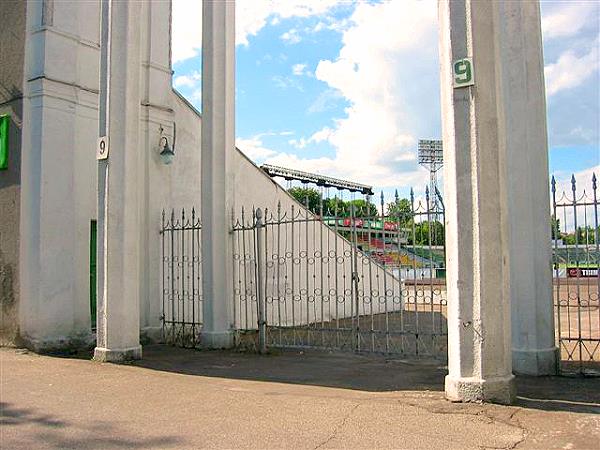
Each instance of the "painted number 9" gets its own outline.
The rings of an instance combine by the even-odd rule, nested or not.
[[[473,67],[471,58],[463,58],[465,59],[458,60],[453,63],[453,84],[455,88],[469,86],[474,84]]]

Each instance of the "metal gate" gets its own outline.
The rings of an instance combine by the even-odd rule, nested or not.
[[[193,208],[187,217],[184,209],[177,216],[173,209],[168,216],[163,210],[161,228],[161,246],[162,268],[161,274],[162,298],[162,337],[164,342],[174,345],[191,348],[199,346],[202,326],[202,300],[201,239],[201,222]]]
[[[240,341],[255,345],[263,352],[269,347],[308,347],[419,356],[447,357],[447,342],[443,202],[432,201],[427,190],[423,199],[415,201],[412,191],[409,199],[401,200],[397,197],[386,207],[382,196],[380,210],[366,200],[343,205],[338,199],[322,199],[312,212],[290,200],[286,208],[280,202],[274,211],[254,209],[249,213],[243,210],[234,224],[234,315]]]
[[[551,184],[553,209],[552,225],[554,281],[554,297],[557,344],[560,350],[562,372],[575,372],[585,374],[600,374],[600,306],[599,302],[600,280],[600,237],[598,191],[596,175],[592,175],[590,179],[579,181],[584,185],[579,187],[574,176],[562,188],[553,176]]]

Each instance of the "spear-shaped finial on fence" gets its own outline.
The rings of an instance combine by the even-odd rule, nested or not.
[[[555,177],[556,176],[552,175],[551,182],[551,189],[554,194],[556,191],[556,182]]]
[[[425,194],[427,205],[429,205],[430,195],[429,188],[428,184],[425,188]]]
[[[414,203],[414,191],[412,187],[411,186],[410,193],[410,199],[411,203]]]
[[[572,189],[572,190],[575,195],[576,189],[576,180],[574,174],[573,174],[571,179]]]
[[[382,218],[385,214],[384,207],[384,195],[383,191],[381,191],[380,198],[381,208],[381,210]]]
[[[397,188],[395,191],[395,200],[397,204],[399,201],[399,194]]]
[[[597,174],[593,173],[592,178],[592,187],[595,192],[597,189],[597,180],[596,175]]]

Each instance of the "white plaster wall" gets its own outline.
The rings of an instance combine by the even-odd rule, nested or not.
[[[98,131],[99,48],[100,10],[98,1],[86,2],[51,2],[54,9],[49,22],[42,24],[42,2],[28,2],[24,113],[26,126],[24,130],[23,191],[21,235],[22,301],[20,320],[22,335],[38,349],[70,345],[75,338],[87,342],[91,340],[89,269],[89,245],[90,221],[96,218],[97,164],[95,154]],[[141,35],[140,118],[138,160],[139,173],[138,204],[129,206],[140,211],[140,262],[139,267],[140,325],[143,331],[155,338],[160,326],[162,295],[160,283],[161,265],[159,234],[162,210],[175,208],[179,215],[182,208],[200,210],[200,157],[201,119],[199,113],[171,87],[172,80],[169,43],[170,27],[170,2],[143,2],[140,19],[144,24]],[[248,210],[254,206],[274,210],[280,200],[283,209],[300,208],[299,204],[241,153],[236,151],[233,163],[235,180],[232,184],[236,212],[243,204]],[[175,122],[177,127],[174,163],[167,167],[159,158],[160,127],[172,145]],[[335,241],[340,248],[348,246],[347,242],[328,229],[324,229],[325,242],[333,248]],[[339,273],[340,282],[350,283],[349,266]],[[399,285],[396,281],[391,297],[398,298]],[[378,265],[375,270],[383,278],[383,271]],[[386,273],[386,281],[393,275]]]
[[[23,140],[20,268],[21,272],[20,319],[21,335],[35,348],[43,349],[69,345],[72,340],[90,342],[89,276],[89,240],[90,220],[96,217],[95,186],[95,148],[97,136],[97,114],[99,43],[99,4],[95,2],[53,2],[52,20],[42,21],[42,2],[28,2],[24,76],[24,113]]]

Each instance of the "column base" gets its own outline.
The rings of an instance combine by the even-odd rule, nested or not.
[[[526,375],[539,376],[555,375],[558,373],[559,349],[556,347],[545,349],[526,350],[520,349],[513,349],[512,354],[512,364],[514,373]]]
[[[233,332],[228,330],[228,331],[217,332],[205,331],[201,331],[201,347],[207,349],[226,349],[234,347],[234,336]]]
[[[142,358],[142,347],[143,346],[139,345],[131,348],[121,349],[110,349],[98,347],[95,348],[94,353],[93,360],[100,362],[120,363],[134,360],[138,360]]]
[[[445,379],[445,394],[447,399],[454,402],[488,402],[504,404],[510,404],[514,402],[516,395],[514,376],[498,377],[485,380],[478,378],[453,378],[448,374]]]

